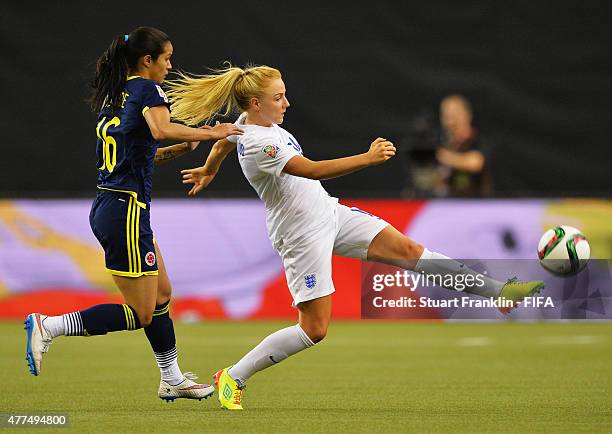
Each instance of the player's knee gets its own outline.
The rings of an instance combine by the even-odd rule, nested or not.
[[[156,299],[156,305],[162,305],[170,301],[171,297],[171,291],[161,291],[163,292],[158,292]]]
[[[402,241],[400,249],[402,258],[408,260],[412,260],[419,259],[422,254],[424,247],[423,246],[407,237],[405,237]]]
[[[321,323],[315,324],[309,326],[305,331],[308,336],[311,340],[315,344],[321,341],[326,337],[327,333],[328,325],[326,324]]]
[[[141,327],[146,327],[150,325],[152,321],[153,317],[153,312],[142,312],[142,311],[137,313],[138,315]]]
[[[159,278],[158,283],[156,301],[158,305],[162,304],[170,300],[172,293],[172,287],[170,282],[167,278]]]
[[[317,343],[321,341],[325,338],[327,334],[327,330],[325,329],[321,329],[316,332],[315,332],[311,338],[312,342],[316,344]]]

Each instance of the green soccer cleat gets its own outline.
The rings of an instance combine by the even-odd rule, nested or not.
[[[530,297],[540,292],[544,287],[544,281],[517,282],[510,279],[502,288],[498,300],[503,301],[503,306],[499,306],[498,308],[501,313],[505,315],[509,313],[516,308],[521,301],[526,297]],[[505,306],[509,300],[512,302],[510,306]]]
[[[219,396],[219,400],[222,408],[230,410],[243,410],[241,403],[242,393],[244,386],[237,383],[228,373],[230,366],[217,372],[214,376],[215,384],[217,388]]]

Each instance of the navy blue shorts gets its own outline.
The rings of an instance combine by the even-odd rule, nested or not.
[[[150,218],[149,207],[143,209],[130,194],[110,191],[99,191],[93,203],[90,214],[90,224],[94,234],[104,249],[106,266],[107,271],[114,275],[130,277],[138,277],[144,275],[158,275],[158,271],[153,234],[150,225]]]

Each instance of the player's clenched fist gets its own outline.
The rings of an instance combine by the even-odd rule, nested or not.
[[[383,138],[379,137],[371,143],[370,148],[367,154],[370,160],[370,165],[377,165],[382,163],[386,161],[395,155],[396,149],[393,143]]]

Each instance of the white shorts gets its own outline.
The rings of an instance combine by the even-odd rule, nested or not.
[[[336,207],[333,220],[316,232],[300,242],[288,245],[280,245],[278,251],[283,261],[288,285],[293,298],[293,307],[302,302],[329,295],[335,291],[332,279],[332,255],[336,255],[366,260],[369,246],[374,237],[389,224],[382,219],[357,208],[350,208],[340,204],[335,204]]]

